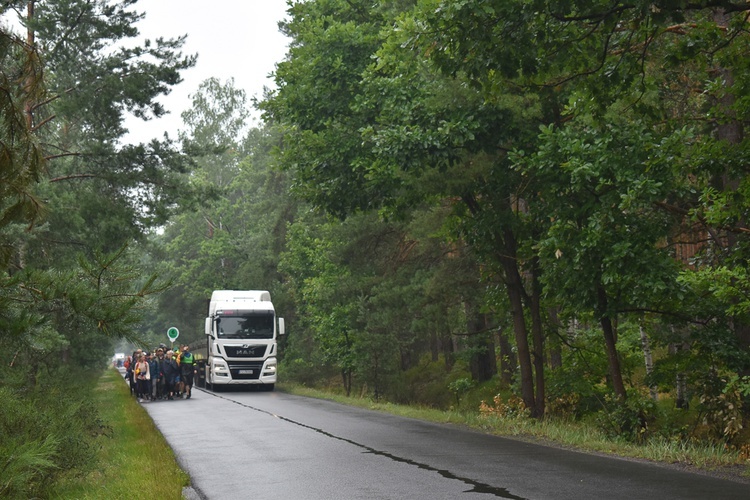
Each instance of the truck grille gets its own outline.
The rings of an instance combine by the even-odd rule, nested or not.
[[[230,361],[228,363],[232,379],[239,380],[244,380],[259,379],[263,365],[263,361]]]
[[[259,358],[264,357],[266,349],[266,345],[259,345],[257,346],[250,346],[246,347],[240,346],[224,346],[224,351],[225,349],[227,357],[240,357]]]

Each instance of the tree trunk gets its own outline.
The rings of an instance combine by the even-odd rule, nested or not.
[[[733,323],[735,336],[738,338],[740,348],[745,352],[750,352],[750,325],[739,319],[733,318]],[[744,376],[750,376],[750,364],[746,363],[744,367],[739,369],[739,375]]]
[[[342,378],[345,390],[346,396],[350,396],[351,392],[352,384],[352,371],[349,369],[342,369]]]
[[[643,351],[647,377],[651,375],[653,371],[653,362],[652,353],[648,336],[641,323],[639,327],[642,351]],[[649,387],[650,395],[653,400],[658,400],[658,393],[655,386],[652,383]]]
[[[731,69],[720,67],[716,70],[724,82],[723,86],[725,90],[717,102],[719,107],[724,114],[717,122],[715,133],[717,139],[725,141],[731,145],[740,145],[744,139],[744,126],[742,121],[738,119],[734,109],[736,105],[736,98],[731,89],[735,86],[735,78]],[[738,340],[741,349],[746,352],[750,351],[750,325],[743,318],[733,317],[731,323],[734,333]],[[720,180],[722,190],[726,192],[737,192],[740,186],[740,180],[735,173],[725,171],[722,175]],[[729,29],[730,16],[723,8],[716,8],[713,17],[717,25],[724,29]],[[738,233],[728,230],[725,234],[727,248],[735,248],[738,243]],[[741,216],[735,224],[741,227],[747,227],[747,219]],[[746,366],[738,371],[741,376],[750,375],[750,366]]]
[[[557,314],[557,310],[554,308],[550,308],[548,313],[553,330],[554,328],[553,334],[549,336],[549,365],[550,369],[555,370],[561,368],[563,363],[562,360],[562,349],[561,345],[560,334],[562,327]]]
[[[525,292],[517,263],[517,244],[515,236],[511,228],[507,225],[494,235],[495,258],[502,268],[512,318],[521,378],[521,396],[525,406],[530,410],[531,414],[536,414],[533,379],[533,371],[529,349],[527,328],[524,313],[523,303]],[[476,199],[470,195],[465,195],[463,199],[472,214],[478,214],[481,209]],[[508,217],[513,217],[513,207],[507,207]]]
[[[598,311],[600,315],[600,321],[604,337],[609,367],[610,376],[613,389],[617,397],[622,401],[626,400],[627,396],[622,377],[619,357],[616,346],[616,337],[611,317],[608,312],[608,301],[605,290],[600,286],[598,289]]]
[[[507,227],[504,231],[504,250],[498,257],[503,267],[507,292],[512,316],[521,378],[521,394],[524,404],[530,411],[532,415],[536,414],[536,403],[534,395],[533,372],[528,340],[528,335],[523,307],[523,298],[524,294],[523,283],[520,275],[516,258],[515,236]]]
[[[472,354],[470,360],[470,368],[473,380],[480,382],[490,380],[497,370],[494,348],[494,343],[490,334],[486,332],[487,320],[486,315],[480,312],[480,308],[472,297],[464,302],[469,340],[468,344],[472,347]]]
[[[379,373],[380,375],[379,357],[376,352],[374,356],[374,393],[375,401],[378,402],[379,400],[380,390],[379,386],[380,384]]]
[[[430,342],[431,362],[437,362],[439,358],[440,350],[440,346],[437,329],[433,329],[430,334]]]
[[[512,349],[508,336],[502,328],[498,328],[497,337],[500,350],[500,361],[501,381],[504,387],[510,387],[513,382],[513,378],[517,364],[516,356]]]
[[[687,410],[690,408],[689,399],[687,395],[687,380],[684,372],[681,372],[676,375],[675,385],[676,383],[676,404],[677,408]]]
[[[538,275],[539,271],[537,259],[535,258],[532,266],[531,281],[531,286],[532,292],[530,297],[533,347],[534,351],[533,364],[535,371],[536,392],[535,396],[535,411],[531,415],[536,418],[543,418],[545,411],[545,381],[544,377],[545,363],[544,351],[545,353],[541,308],[541,286],[538,280]]]
[[[444,357],[445,366],[447,372],[451,371],[454,365],[455,361],[455,355],[456,349],[455,349],[453,336],[450,332],[447,323],[444,323],[443,326],[444,329],[441,338],[441,346]]]
[[[689,409],[689,400],[687,394],[687,387],[686,378],[684,372],[678,372],[675,377],[675,406],[680,409]],[[679,351],[683,349],[684,344],[677,344],[673,343],[668,345],[668,351],[671,356],[675,356]]]
[[[28,100],[24,104],[24,110],[26,117],[26,122],[29,132],[32,132],[34,126],[33,113],[35,103]],[[33,23],[34,17],[34,12],[35,0],[29,0],[27,4],[27,20],[30,27]],[[27,42],[29,49],[33,49],[35,45],[35,34],[33,28],[27,28]],[[27,94],[31,94],[31,90],[34,85],[33,78],[29,77],[25,83]]]

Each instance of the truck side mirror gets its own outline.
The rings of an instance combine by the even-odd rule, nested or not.
[[[278,334],[280,335],[284,335],[285,333],[285,325],[284,318],[278,318]]]
[[[205,330],[204,330],[206,335],[212,335],[212,330],[211,332],[212,325],[212,321],[210,317],[207,317],[205,320]]]

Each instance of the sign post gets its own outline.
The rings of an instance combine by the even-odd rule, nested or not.
[[[172,348],[174,343],[174,342],[179,336],[179,330],[175,327],[169,327],[167,331],[167,335],[172,344]]]

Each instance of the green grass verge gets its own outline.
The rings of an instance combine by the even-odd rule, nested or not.
[[[128,388],[117,371],[111,368],[102,376],[94,393],[95,402],[105,430],[98,438],[98,468],[82,477],[69,478],[57,487],[53,498],[82,500],[115,499],[126,499],[143,496],[147,498],[178,500],[182,498],[182,489],[189,484],[189,477],[179,467],[172,451],[146,411],[130,396]]]
[[[483,416],[476,412],[447,411],[386,403],[375,402],[369,399],[352,397],[285,383],[279,385],[279,390],[293,394],[334,401],[343,404],[390,413],[395,415],[440,423],[456,424],[495,435],[513,437],[545,444],[579,450],[647,460],[669,464],[679,464],[683,466],[750,479],[750,463],[739,451],[727,448],[721,444],[682,441],[656,438],[642,444],[636,444],[611,439],[598,429],[584,423],[550,418],[540,421],[523,417],[502,418],[494,416]]]

